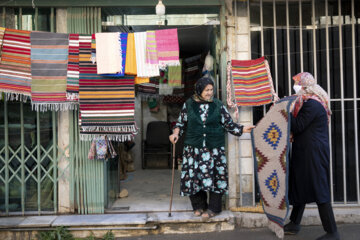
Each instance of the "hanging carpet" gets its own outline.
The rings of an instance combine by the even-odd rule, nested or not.
[[[253,152],[256,170],[256,175],[259,186],[264,210],[269,221],[269,228],[276,233],[279,238],[283,238],[284,234],[283,228],[285,220],[288,214],[289,209],[288,196],[288,173],[289,149],[290,143],[289,139],[290,133],[290,113],[289,109],[291,104],[295,98],[289,97],[280,100],[273,105],[267,113],[260,121],[252,132],[252,138]]]
[[[80,121],[80,139],[89,141],[101,136],[106,136],[111,140],[124,142],[122,141],[132,140],[137,131],[134,119],[135,94],[134,89],[134,76],[114,77],[106,76],[97,74],[97,69],[96,64],[92,63],[91,59],[92,45],[91,43],[95,36],[91,37],[84,37],[80,38],[80,77],[79,81]]]
[[[26,101],[31,95],[31,62],[30,31],[17,30],[13,29],[6,29],[3,37],[3,41],[1,57],[0,68],[0,91],[6,94],[7,99],[12,100],[19,100]]]
[[[64,111],[72,108],[74,105],[66,102],[67,75],[69,35],[67,34],[40,32],[31,32],[31,72],[32,76],[31,91],[32,108],[37,111],[58,110]]]
[[[68,57],[67,78],[67,86],[66,91],[67,101],[69,102],[73,102],[77,104],[79,96],[78,97],[79,87],[79,34],[69,34],[69,42]]]
[[[137,86],[137,93],[142,99],[155,98],[159,98],[159,80],[157,77],[153,77],[152,79],[151,77],[148,83],[142,83],[138,85]]]
[[[235,95],[235,99],[238,106],[258,106],[267,104],[271,102],[273,94],[272,81],[271,75],[269,69],[268,64],[264,57],[253,60],[231,60],[231,74],[233,81]]]
[[[167,29],[163,30],[156,30],[155,33],[157,52],[159,64],[160,68],[164,69],[167,66],[176,66],[180,65],[179,58],[179,49],[178,34],[177,29]]]

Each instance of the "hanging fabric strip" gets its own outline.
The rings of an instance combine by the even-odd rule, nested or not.
[[[146,32],[139,32],[135,33],[135,46],[136,56],[137,72],[137,76],[140,77],[150,77],[159,76],[160,72],[159,71],[159,66],[156,64],[147,64],[146,61]]]
[[[135,134],[137,134],[137,129],[134,118],[135,99],[134,80],[134,76],[115,77],[111,77],[97,74],[97,65],[91,62],[91,48],[95,47],[91,40],[96,38],[94,34],[91,39],[91,36],[80,38],[80,72],[79,89],[81,126],[80,129],[80,139],[89,141],[100,136],[107,136],[110,140],[121,141],[132,140]]]
[[[27,98],[31,96],[31,56],[30,31],[17,30],[13,29],[6,29],[3,38],[3,43],[1,56],[0,71],[0,91],[5,93],[8,100],[20,100],[25,102]]]
[[[113,76],[115,77],[120,76],[124,76],[125,74],[125,64],[126,58],[127,40],[127,33],[120,33],[119,38],[119,44],[121,48],[120,50],[121,60],[121,70],[118,72],[114,74],[104,74],[107,76]]]
[[[159,65],[162,69],[166,67],[167,66],[176,66],[180,64],[179,59],[179,49],[178,34],[177,29],[166,29],[164,30],[156,30],[155,33],[157,49],[158,55]]]
[[[64,111],[72,108],[74,105],[66,102],[67,72],[68,57],[69,35],[65,34],[42,32],[31,32],[31,71],[32,77],[31,92],[32,108],[38,111],[45,111],[50,110],[57,111],[59,110]]]
[[[181,87],[182,83],[182,68],[181,63],[180,61],[180,65],[176,66],[169,66],[168,69],[168,83],[170,86],[177,87]]]
[[[147,31],[146,46],[146,63],[151,64],[158,64],[158,60],[156,43],[155,38],[155,31]]]
[[[78,104],[78,100],[79,96],[78,97],[79,87],[79,34],[69,34],[69,45],[68,56],[67,77],[67,85],[66,92],[67,102],[73,102],[77,104]]]
[[[135,48],[135,44],[134,33],[128,33],[127,46],[126,55],[125,70],[125,74],[130,75],[137,75],[136,53]]]
[[[116,32],[112,33],[95,33],[96,49],[97,74],[114,74],[122,71],[122,62],[121,45],[120,41],[121,41],[120,37],[120,33]]]

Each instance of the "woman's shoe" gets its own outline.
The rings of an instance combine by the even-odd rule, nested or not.
[[[207,220],[219,214],[220,213],[216,213],[208,209],[208,210],[203,212],[201,216],[203,220]]]
[[[203,209],[196,209],[198,210],[194,210],[194,215],[198,217],[203,216],[201,215],[205,212],[204,211]]]
[[[292,222],[290,222],[284,226],[284,233],[288,235],[295,235],[299,232],[301,228],[300,224],[295,224],[295,223],[291,221]]]
[[[334,232],[336,233],[327,233],[322,236],[316,239],[319,240],[340,240],[340,236],[339,236],[338,232]]]

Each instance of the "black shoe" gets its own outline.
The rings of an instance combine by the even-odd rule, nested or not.
[[[327,233],[320,237],[315,240],[340,240],[340,236],[339,236],[338,232],[334,232],[336,233]]]
[[[300,224],[295,224],[294,222],[290,222],[284,226],[284,233],[287,235],[293,235],[297,234],[300,230],[301,228]]]

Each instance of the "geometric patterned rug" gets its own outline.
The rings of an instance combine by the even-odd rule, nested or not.
[[[284,234],[283,227],[289,210],[288,195],[288,159],[290,130],[289,111],[290,105],[296,99],[293,97],[287,97],[276,102],[259,122],[253,130],[252,135],[253,154],[255,163],[256,175],[260,189],[260,193],[264,211],[269,221],[269,228],[276,233],[279,238],[283,238]]]

